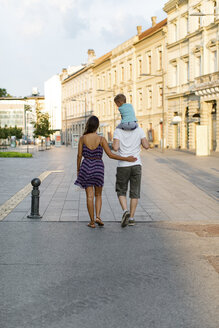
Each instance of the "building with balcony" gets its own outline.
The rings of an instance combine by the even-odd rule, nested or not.
[[[162,146],[162,141],[166,147],[167,134],[168,130],[167,121],[167,111],[168,109],[164,102],[163,91],[165,94],[166,60],[166,49],[167,27],[167,21],[166,19],[156,24],[156,17],[152,17],[152,27],[143,32],[139,31],[138,39],[135,43],[135,59],[134,63],[135,67],[134,71],[135,75],[133,87],[134,87],[134,102],[136,110],[136,114],[140,125],[147,134],[150,144],[156,146]]]
[[[168,117],[168,145],[173,148],[196,149],[196,125],[206,125],[208,129],[209,150],[218,151],[219,139],[219,116],[217,107],[219,94],[218,92],[219,78],[218,33],[218,22],[217,1],[197,0],[170,0],[164,5],[164,10],[167,14],[168,37],[167,44],[167,78],[166,82],[168,90],[167,95]],[[199,14],[206,13],[206,16],[193,16],[194,13]]]

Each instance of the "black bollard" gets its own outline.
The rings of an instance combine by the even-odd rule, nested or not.
[[[32,186],[33,186],[31,202],[31,211],[30,215],[26,216],[29,218],[35,219],[39,219],[43,217],[39,215],[39,202],[40,194],[39,187],[41,183],[40,179],[36,178],[31,181]]]

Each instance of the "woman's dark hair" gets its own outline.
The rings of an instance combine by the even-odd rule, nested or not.
[[[88,120],[86,124],[85,129],[83,135],[84,135],[95,132],[98,129],[99,125],[99,121],[98,117],[94,116],[91,116]]]

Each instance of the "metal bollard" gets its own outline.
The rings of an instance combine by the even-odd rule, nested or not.
[[[39,213],[39,202],[40,194],[39,187],[41,183],[40,179],[36,178],[32,180],[31,183],[33,187],[33,189],[31,195],[32,195],[31,202],[31,213],[26,217],[33,219],[38,219],[42,218]]]

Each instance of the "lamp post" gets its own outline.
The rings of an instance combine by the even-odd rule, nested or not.
[[[158,77],[162,77],[162,122],[161,139],[162,142],[161,147],[163,153],[164,151],[164,118],[165,120],[164,116],[165,112],[164,114],[164,76],[166,73],[162,68],[162,72],[161,74],[157,74],[143,73],[139,75],[142,76],[147,76]]]
[[[28,112],[32,112],[31,107],[30,105],[24,105],[25,123],[25,130],[27,142],[27,153],[29,153],[29,149],[28,138]]]

